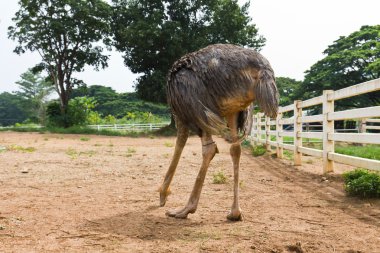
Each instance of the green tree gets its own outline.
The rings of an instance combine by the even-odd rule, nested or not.
[[[79,97],[88,96],[86,97],[91,97],[95,98],[98,103],[98,105],[101,105],[107,102],[115,99],[118,97],[118,93],[110,87],[103,86],[99,85],[92,85],[90,86],[83,86],[77,89],[74,89],[71,96],[72,98]]]
[[[16,95],[6,92],[4,92],[0,94],[0,125],[7,126],[11,125],[25,121],[28,117],[28,116],[24,109],[23,108],[24,99]]]
[[[251,47],[258,50],[264,45],[265,39],[258,35],[258,31],[248,14],[249,2],[240,7],[237,0],[167,0],[161,1],[153,0],[113,0],[114,12],[112,27],[114,34],[114,44],[118,51],[124,52],[124,62],[133,72],[144,74],[137,80],[136,89],[139,97],[154,102],[166,102],[165,88],[166,76],[172,64],[184,54],[214,43],[231,43]]]
[[[280,97],[280,104],[281,106],[285,106],[293,103],[293,101],[301,98],[300,91],[300,89],[302,82],[291,78],[285,77],[277,77],[276,79],[276,83],[279,91]]]
[[[47,122],[49,126],[62,126],[64,122],[67,127],[79,125],[84,125],[89,123],[90,115],[92,116],[92,109],[95,107],[96,103],[95,99],[87,97],[77,97],[70,100],[68,106],[66,114],[62,115],[60,112],[60,107],[58,101],[53,101],[47,105]]]
[[[74,85],[82,83],[72,77],[73,72],[81,72],[87,64],[93,66],[97,69],[107,67],[108,56],[103,53],[103,47],[98,44],[102,41],[107,45],[109,44],[110,20],[112,9],[108,4],[101,0],[93,0],[89,1],[81,0],[19,0],[20,9],[15,14],[14,21],[16,25],[8,27],[8,37],[20,43],[13,51],[20,55],[26,51],[37,51],[41,57],[41,63],[36,66],[33,70],[46,70],[59,95],[60,101],[60,110],[62,114],[66,114],[70,94]]]
[[[112,115],[119,119],[124,117],[128,112],[150,112],[161,117],[165,118],[169,117],[169,110],[166,105],[148,102],[143,101],[137,97],[136,93],[118,93],[114,90],[112,88],[98,85],[93,85],[91,86],[82,86],[78,88],[73,90],[71,97],[73,98],[86,96],[88,97],[92,97],[98,102],[93,110],[99,113],[99,114],[104,116],[108,115]]]
[[[322,94],[322,90],[331,89],[336,90],[360,83],[380,77],[380,24],[373,26],[364,26],[358,31],[354,32],[347,37],[342,36],[331,45],[323,52],[327,56],[311,67],[306,73],[305,79],[302,85],[303,98],[311,98]],[[380,92],[375,92],[349,99],[338,101],[338,107],[344,108],[355,107],[361,107],[380,103]]]
[[[40,73],[35,74],[30,70],[29,70],[21,75],[21,80],[16,82],[19,85],[20,91],[15,92],[16,95],[22,97],[24,102],[22,106],[24,110],[28,114],[28,118],[32,121],[44,124],[45,120],[46,110],[46,103],[49,95],[53,92],[53,88],[52,84],[40,75]]]

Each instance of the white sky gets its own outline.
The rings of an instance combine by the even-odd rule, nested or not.
[[[285,1],[279,0],[251,0],[250,13],[261,34],[267,39],[266,45],[261,52],[271,63],[277,76],[284,76],[302,80],[307,69],[323,57],[322,52],[340,36],[346,36],[353,32],[359,30],[362,25],[375,25],[380,24],[380,0],[289,0]],[[40,58],[38,54],[27,53],[20,56],[12,52],[17,43],[7,39],[7,27],[13,24],[11,20],[18,8],[17,0],[0,0],[0,92],[17,90],[16,81],[20,80],[20,75],[29,68],[40,62]],[[132,74],[123,64],[123,60],[120,53],[114,51],[110,53],[111,57],[108,68],[96,72],[89,67],[77,76],[90,86],[95,84],[109,86],[119,92],[134,91],[133,82],[138,75]],[[238,2],[246,2],[241,0]]]

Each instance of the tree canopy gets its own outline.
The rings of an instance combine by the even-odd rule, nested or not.
[[[266,41],[262,36],[258,35],[258,31],[248,14],[249,2],[240,7],[237,0],[167,0],[161,1],[153,0],[113,0],[114,12],[112,27],[114,34],[114,46],[120,51],[124,53],[124,63],[135,73],[144,73],[137,81],[136,88],[138,94],[141,98],[155,102],[166,102],[165,85],[167,72],[175,61],[185,54],[199,49],[212,43],[231,43],[251,47],[259,51]]]
[[[20,75],[22,79],[16,82],[19,86],[20,91],[16,91],[15,94],[20,97],[23,101],[22,106],[24,110],[27,114],[29,119],[34,122],[43,124],[45,119],[46,103],[49,96],[53,91],[53,87],[49,81],[46,81],[46,78],[42,77],[40,73],[35,74],[30,70]]]
[[[20,9],[16,13],[13,19],[15,25],[8,28],[8,37],[17,41],[19,45],[13,51],[20,55],[26,51],[37,51],[41,57],[41,63],[34,68],[34,70],[46,70],[59,95],[60,99],[61,112],[64,114],[68,104],[69,96],[74,86],[80,82],[72,77],[73,72],[78,72],[83,71],[84,66],[89,65],[94,66],[97,70],[100,66],[103,68],[107,66],[108,55],[103,54],[103,47],[98,44],[102,41],[107,45],[109,43],[110,21],[112,10],[108,4],[101,0],[19,0]]]
[[[12,94],[8,92],[2,92],[4,93],[0,93],[0,126],[7,126],[12,125],[16,123],[25,121],[28,117],[27,112],[24,110],[23,105],[25,101],[25,100],[21,98],[21,97],[14,94]]]
[[[276,80],[276,84],[278,88],[280,96],[280,106],[285,106],[293,103],[294,100],[300,99],[301,95],[299,93],[300,88],[302,83],[302,81],[298,81],[294,79],[286,77],[277,77]]]
[[[94,111],[99,113],[99,114],[104,117],[112,114],[115,118],[122,118],[129,113],[135,113],[139,112],[144,113],[152,113],[161,117],[165,118],[169,117],[169,110],[166,105],[148,102],[142,100],[137,97],[136,93],[118,93],[114,90],[112,88],[98,85],[93,85],[91,86],[84,86],[73,90],[72,94],[72,98],[83,97],[85,96],[93,98],[97,102],[94,108]]]
[[[306,73],[305,79],[301,88],[303,94],[303,98],[309,98],[321,95],[323,90],[330,89],[336,90],[380,77],[380,24],[373,26],[364,26],[359,30],[347,36],[342,36],[331,45],[323,52],[326,56],[321,60],[314,64]],[[346,107],[359,107],[376,104],[380,104],[380,92],[375,92],[349,99],[345,101],[339,102],[339,106]]]

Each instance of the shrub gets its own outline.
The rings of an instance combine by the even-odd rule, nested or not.
[[[258,146],[253,146],[252,149],[252,155],[256,157],[259,156],[264,155],[266,152],[266,147],[263,145],[256,145]]]
[[[343,176],[345,184],[345,189],[348,194],[353,196],[357,196],[365,198],[374,197],[380,197],[380,175],[377,173],[362,169],[356,169],[356,170],[344,173]]]
[[[246,139],[241,142],[241,146],[244,148],[252,148],[253,147],[250,141]]]
[[[96,104],[96,102],[93,98],[89,97],[77,97],[70,100],[68,106],[66,113],[62,114],[61,110],[60,105],[57,101],[51,102],[47,107],[47,125],[51,127],[66,127],[83,125],[87,124],[89,114]]]
[[[213,176],[213,183],[216,184],[225,184],[227,182],[227,178],[225,174],[221,171],[220,172],[214,173]]]

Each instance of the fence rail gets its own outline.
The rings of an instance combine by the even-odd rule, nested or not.
[[[325,90],[321,96],[303,101],[297,100],[293,104],[278,108],[280,109],[276,119],[271,119],[262,113],[258,113],[253,116],[253,124],[251,132],[251,139],[256,142],[265,144],[267,150],[271,150],[271,146],[276,147],[277,156],[283,159],[283,149],[294,151],[294,165],[302,165],[302,154],[323,158],[323,172],[330,172],[334,170],[334,162],[337,162],[369,169],[380,171],[380,160],[367,159],[335,153],[335,141],[368,144],[380,144],[380,106],[376,106],[340,111],[334,111],[334,101],[363,94],[380,90],[380,79],[375,79],[370,81],[345,88],[337,91],[329,90]],[[339,120],[349,120],[353,119],[358,120],[358,126],[354,129],[334,129],[334,121]],[[323,145],[322,150],[307,147],[303,147],[303,138],[309,138],[320,139]],[[303,109],[314,105],[322,105],[322,114],[309,116],[303,115]],[[282,138],[288,136],[293,138],[293,144],[286,144]],[[310,130],[310,123],[321,123],[317,126],[313,125],[314,129],[319,126],[320,130]],[[286,112],[293,112],[293,117],[289,118],[283,117]],[[293,126],[292,130],[288,130],[289,126]],[[372,133],[366,133],[369,129]]]
[[[104,130],[124,131],[141,132],[148,131],[157,130],[161,128],[170,124],[170,122],[166,122],[164,123],[147,123],[139,124],[141,123],[131,124],[119,124],[99,125],[88,125],[88,127],[95,129],[99,131]]]

